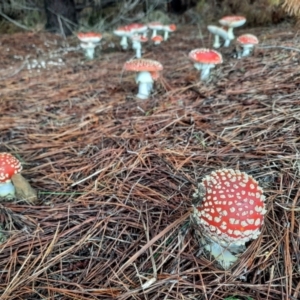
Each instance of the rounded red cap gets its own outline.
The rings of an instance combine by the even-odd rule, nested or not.
[[[102,35],[101,33],[91,32],[79,32],[77,35],[78,38],[83,42],[97,42],[101,40],[102,39]]]
[[[220,24],[224,26],[231,27],[238,27],[244,25],[246,21],[246,18],[243,16],[224,16],[226,17],[222,17],[219,21]]]
[[[259,230],[263,222],[266,211],[264,201],[263,191],[254,178],[246,173],[230,169],[222,169],[213,172],[208,176],[203,179],[201,185],[204,189],[203,199],[200,205],[196,205],[196,221],[204,230],[209,237],[219,242],[243,244],[251,239],[257,238],[260,232]]]
[[[200,49],[195,49],[190,52],[189,55],[190,59],[194,61],[195,63],[212,64],[219,64],[223,62],[222,57],[222,55],[218,52],[214,50],[203,48],[198,48]]]
[[[247,44],[251,45],[258,44],[259,42],[258,38],[254,35],[250,34],[245,34],[243,35],[242,35],[237,38],[237,42],[238,42],[243,45]]]
[[[141,58],[137,59],[133,59],[126,62],[125,61],[124,68],[125,70],[130,71],[140,72],[144,71],[153,72],[161,71],[163,68],[162,64],[159,62],[154,60],[148,59]]]
[[[12,155],[8,153],[2,152],[4,153],[0,153],[0,182],[4,183],[2,182],[10,181],[11,177],[16,174],[20,172],[21,172],[22,168],[20,161]]]

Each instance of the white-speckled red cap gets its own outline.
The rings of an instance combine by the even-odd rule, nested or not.
[[[164,26],[161,22],[155,21],[153,22],[151,22],[147,24],[148,28],[153,29],[151,30],[155,29],[157,30],[161,30],[165,27]]]
[[[266,212],[264,200],[263,191],[254,178],[246,173],[230,169],[222,169],[213,172],[202,180],[201,184],[205,190],[201,204],[195,206],[194,213],[194,217],[196,221],[204,231],[207,236],[224,245],[228,245],[232,243],[238,245],[242,245],[251,239],[257,238],[260,232],[260,228],[263,223],[264,217]]]
[[[78,37],[80,41],[88,43],[89,42],[95,43],[99,42],[102,38],[102,34],[101,33],[91,32],[81,32],[77,34],[77,38]]]
[[[242,35],[237,38],[237,42],[243,45],[251,45],[258,44],[259,42],[258,38],[254,35],[250,34],[245,34],[243,35]]]
[[[196,63],[211,64],[219,64],[223,62],[222,57],[222,55],[218,52],[214,50],[205,48],[200,48],[190,51],[189,56],[189,58]]]
[[[138,59],[133,59],[126,62],[125,61],[124,68],[127,71],[143,72],[141,71],[155,72],[163,70],[163,67],[161,63],[157,61],[149,59],[140,58]]]
[[[2,152],[4,153],[0,153],[0,183],[2,183],[10,181],[11,177],[16,174],[20,172],[21,172],[22,168],[20,161],[12,155],[8,153]]]
[[[136,33],[137,31],[137,33],[146,31],[148,27],[147,26],[147,25],[139,23],[132,23],[128,25],[125,26],[133,33]]]
[[[222,26],[231,27],[238,27],[244,25],[246,21],[246,18],[243,16],[225,16],[220,19],[219,22]]]

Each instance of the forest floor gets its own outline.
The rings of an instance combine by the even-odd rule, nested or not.
[[[48,33],[21,33],[0,36],[0,152],[10,152],[23,162],[23,175],[38,192],[38,201],[33,203],[20,199],[13,202],[1,202],[0,215],[6,239],[0,246],[0,298],[9,300],[26,299],[211,299],[300,299],[300,46],[300,35],[294,27],[282,26],[236,30],[236,34],[252,33],[258,36],[260,44],[251,56],[240,59],[234,57],[234,46],[219,49],[225,61],[213,69],[211,79],[206,83],[199,82],[199,74],[187,56],[191,49],[210,46],[213,42],[204,28],[202,32],[195,26],[180,27],[168,40],[159,46],[148,44],[144,46],[144,57],[160,61],[164,67],[161,78],[156,82],[154,91],[148,100],[136,100],[137,87],[133,73],[122,71],[124,62],[134,57],[133,51],[121,52],[118,39],[106,34],[94,60],[86,61],[75,36],[66,40]],[[230,270],[224,271],[204,253],[196,240],[190,221],[193,194],[197,182],[212,171],[221,168],[238,169],[252,175],[265,190],[267,212],[261,236],[247,244],[247,250]]]

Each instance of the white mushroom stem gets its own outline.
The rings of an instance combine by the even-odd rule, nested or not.
[[[152,77],[150,73],[146,71],[142,71],[144,72],[139,72],[136,77],[136,83],[139,84],[138,92],[137,97],[141,99],[146,99],[149,97],[153,87],[153,81]]]
[[[229,268],[233,263],[237,261],[238,257],[231,252],[230,252],[228,248],[222,246],[218,243],[212,240],[207,241],[203,239],[202,243],[204,247],[216,260],[225,270]]]
[[[166,30],[164,32],[164,41],[167,41],[169,36],[169,32],[170,31]]]
[[[209,79],[210,71],[210,69],[215,67],[215,65],[213,64],[206,64],[196,63],[195,62],[194,67],[201,72],[200,79],[200,80],[205,81]]]
[[[121,46],[123,50],[127,50],[128,48],[128,41],[127,36],[122,36],[120,43]]]
[[[224,43],[224,47],[229,47],[231,39],[230,41],[230,39],[226,39]]]
[[[136,58],[141,58],[141,48],[142,50],[141,42],[137,40],[133,40],[132,43],[132,48],[136,50]]]
[[[153,29],[152,35],[151,38],[152,38],[157,35],[157,29]]]
[[[227,29],[228,33],[228,36],[230,40],[233,40],[235,37],[233,33],[233,27],[228,27],[228,31]]]
[[[249,56],[252,49],[253,49],[253,45],[251,44],[244,44],[246,45],[242,45],[243,50],[241,55],[242,57],[247,56]]]
[[[220,36],[215,34],[214,37],[214,41],[213,48],[217,48],[216,49],[221,47],[220,38]]]
[[[147,37],[148,33],[148,29],[144,31],[142,35],[143,37]]]
[[[7,181],[9,182],[1,183],[0,184],[0,197],[7,198],[13,198],[15,195],[15,188],[11,181]]]
[[[83,50],[84,48],[85,54],[85,55],[88,59],[92,59],[94,58],[95,48],[98,45],[95,43],[89,42],[87,43],[81,43],[80,45]]]

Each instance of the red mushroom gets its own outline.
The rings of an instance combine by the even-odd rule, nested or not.
[[[151,39],[154,43],[154,45],[158,45],[162,43],[161,42],[165,39],[160,35],[157,35],[151,38]]]
[[[137,95],[138,98],[143,99],[147,99],[149,96],[152,89],[154,80],[158,79],[159,75],[159,70],[160,72],[163,68],[162,64],[157,61],[149,59],[145,59],[141,58],[139,59],[135,59],[127,61],[124,65],[124,69],[128,71],[132,71],[137,72],[136,81],[139,85],[139,91]]]
[[[129,37],[133,34],[130,27],[126,26],[121,26],[114,30],[114,34],[121,37],[121,39],[120,44],[123,50],[127,50],[128,46],[128,40],[127,42],[128,37]]]
[[[144,24],[138,23],[132,23],[126,26],[130,30],[132,34],[142,34],[144,38],[145,36],[146,38],[148,27],[148,26]]]
[[[82,42],[81,43],[80,45],[82,49],[84,49],[86,57],[89,59],[93,59],[94,57],[95,48],[99,43],[102,38],[102,34],[101,33],[89,32],[85,33],[81,32],[77,34],[78,39]]]
[[[15,189],[12,183],[11,182],[11,177],[16,174],[20,172],[21,172],[22,168],[20,161],[9,153],[0,153],[0,197],[11,198],[13,198],[15,194]]]
[[[214,68],[215,64],[219,64],[223,62],[222,57],[222,55],[218,52],[214,50],[203,48],[198,48],[200,49],[195,49],[190,52],[189,54],[189,58],[194,62],[194,66],[197,70],[201,70],[201,75],[200,79],[206,81],[209,77],[211,67],[212,68]]]
[[[247,19],[243,16],[225,16],[219,20],[219,23],[223,26],[227,27],[228,29],[229,40],[230,39],[234,39],[233,28],[239,27],[245,24],[246,20]]]
[[[163,26],[164,34],[164,41],[166,41],[167,40],[169,36],[169,32],[174,32],[177,28],[175,24],[169,24],[171,25],[167,25]]]
[[[164,30],[164,25],[162,23],[155,21],[156,22],[151,22],[147,24],[148,28],[152,30],[153,30],[151,38],[157,35],[157,31],[162,30]]]
[[[142,54],[142,43],[144,43],[148,41],[148,38],[137,34],[135,34],[130,37],[132,41],[132,48],[136,50],[136,58],[141,58]]]
[[[238,258],[232,254],[242,252],[245,248],[245,243],[258,237],[264,220],[264,216],[266,212],[263,193],[262,189],[254,178],[246,173],[230,169],[222,169],[213,172],[202,180],[200,186],[203,190],[203,194],[200,194],[202,202],[194,207],[193,217],[203,232],[204,236],[208,242],[205,247],[217,260],[226,270]]]
[[[254,35],[250,34],[246,34],[239,36],[237,39],[238,44],[243,48],[243,50],[241,54],[242,57],[247,56],[249,55],[251,50],[253,49],[254,45],[258,44],[259,42],[258,38]]]

